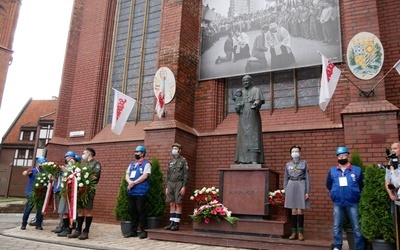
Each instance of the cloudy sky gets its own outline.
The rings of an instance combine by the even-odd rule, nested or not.
[[[54,96],[58,96],[63,64],[72,8],[73,4],[73,0],[22,0],[21,7],[13,44],[13,61],[9,68],[6,83],[3,99],[0,109],[0,137],[2,137],[23,107],[31,97],[35,100],[41,100],[50,99]]]

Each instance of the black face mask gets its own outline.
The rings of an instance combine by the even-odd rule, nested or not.
[[[135,159],[139,160],[141,157],[140,155],[135,155]]]
[[[344,165],[348,163],[348,159],[339,159],[338,162],[339,164]]]

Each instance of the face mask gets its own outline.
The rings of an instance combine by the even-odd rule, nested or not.
[[[173,148],[172,153],[173,155],[177,155],[178,154],[178,150],[174,149]]]
[[[138,160],[142,157],[139,155],[135,155],[135,159]]]
[[[348,159],[339,159],[338,162],[339,164],[344,165],[348,163]]]
[[[291,152],[291,156],[294,160],[295,159],[299,158],[300,154],[297,152],[293,152],[292,154]]]
[[[69,161],[68,164],[71,168],[73,166],[73,162],[71,161]]]
[[[82,157],[82,159],[86,161],[88,157],[86,156],[88,155],[83,154]]]

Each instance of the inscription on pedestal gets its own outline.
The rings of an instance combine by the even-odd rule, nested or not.
[[[251,169],[258,168],[256,169],[262,168],[262,164],[259,164],[256,163],[252,164],[231,164],[230,167],[232,169]]]
[[[226,169],[220,170],[220,201],[235,214],[257,216],[261,216],[268,215],[268,205],[267,205],[269,190],[269,173],[268,169],[262,168],[248,168],[244,169]]]

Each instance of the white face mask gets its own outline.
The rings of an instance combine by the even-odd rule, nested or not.
[[[173,155],[178,155],[179,152],[177,151],[179,150],[173,149],[172,152]]]
[[[301,154],[297,152],[293,152],[292,151],[291,156],[293,159],[298,159],[300,155]]]
[[[88,155],[84,154],[82,155],[82,159],[86,161],[87,160],[87,156]]]

